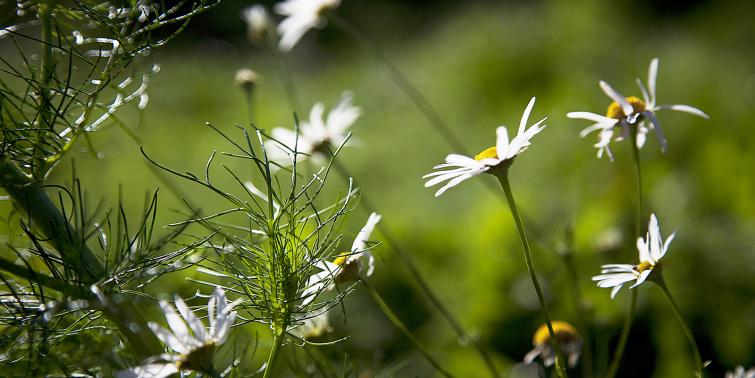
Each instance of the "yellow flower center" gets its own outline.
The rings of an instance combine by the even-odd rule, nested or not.
[[[333,264],[340,266],[342,266],[346,261],[349,255],[347,254],[342,254],[333,260]]]
[[[489,158],[498,158],[497,151],[496,147],[494,146],[489,148],[488,148],[478,154],[473,158],[477,161],[478,161]]]
[[[212,361],[214,357],[216,345],[214,341],[210,341],[197,348],[192,350],[185,355],[181,356],[181,358],[177,363],[178,370],[188,370],[200,372],[205,371],[212,366]]]
[[[613,101],[609,106],[606,113],[606,117],[614,119],[622,119],[626,117],[621,106],[617,102]],[[624,99],[631,104],[635,113],[643,112],[646,108],[646,104],[639,98],[634,96],[631,96]]]
[[[644,272],[644,271],[652,269],[654,267],[652,263],[648,261],[644,261],[637,265],[637,271],[640,273]]]
[[[573,326],[566,322],[557,320],[551,322],[556,339],[560,343],[571,342],[580,338],[579,334]],[[543,324],[538,328],[533,337],[533,345],[537,346],[542,345],[546,345],[550,343],[550,334],[546,324]]]

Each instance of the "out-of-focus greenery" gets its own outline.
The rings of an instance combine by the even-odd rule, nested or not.
[[[669,152],[662,155],[652,133],[642,153],[646,221],[651,211],[659,216],[664,235],[679,230],[667,257],[664,275],[697,339],[710,376],[721,376],[724,370],[755,364],[755,154],[755,69],[753,4],[737,1],[710,1],[691,4],[554,0],[541,2],[467,3],[446,6],[416,24],[393,29],[392,22],[402,16],[386,11],[360,27],[379,41],[474,153],[493,145],[496,125],[515,127],[530,96],[537,97],[532,119],[548,116],[548,126],[512,167],[512,185],[534,239],[536,268],[545,283],[554,318],[579,323],[562,256],[565,227],[573,226],[580,288],[590,312],[591,331],[597,369],[603,371],[613,351],[629,297],[625,290],[611,302],[608,289],[598,289],[590,280],[602,263],[635,263],[634,236],[635,181],[628,142],[615,143],[616,162],[595,159],[594,136],[581,140],[577,134],[588,123],[566,118],[566,112],[581,110],[603,113],[609,101],[596,85],[604,79],[626,95],[639,95],[633,79],[646,77],[650,58],[659,57],[658,97],[661,104],[681,103],[699,107],[711,116],[710,121],[667,110],[658,114],[669,142]],[[469,180],[436,199],[420,178],[452,151],[399,90],[387,78],[379,64],[331,25],[326,30],[310,32],[287,57],[306,116],[314,101],[335,105],[341,92],[348,89],[365,114],[352,129],[361,146],[344,150],[341,157],[406,249],[410,251],[440,297],[493,354],[502,371],[520,360],[531,347],[532,332],[543,322],[526,271],[516,230],[501,193],[485,186],[496,184],[489,176]],[[249,124],[244,96],[232,83],[236,68],[251,67],[264,77],[254,93],[254,123],[262,128],[293,125],[292,108],[284,96],[277,63],[264,49],[250,46],[243,40],[244,24],[227,10],[225,19],[239,34],[220,39],[194,32],[156,57],[163,69],[151,82],[149,107],[143,116],[130,118],[145,150],[152,158],[176,169],[201,172],[212,150],[231,150],[229,145],[203,125],[206,121],[233,134],[236,124]],[[72,160],[91,198],[114,202],[120,187],[126,202],[138,212],[146,192],[160,187],[160,225],[181,217],[170,210],[184,207],[145,163],[137,144],[116,128],[92,136],[92,142],[101,154],[75,153]],[[362,372],[396,365],[395,376],[428,376],[432,372],[363,292],[346,299],[345,318],[335,310],[333,339],[349,335],[347,341],[320,350],[337,362],[347,356]],[[375,249],[378,260],[374,284],[423,342],[458,376],[486,376],[473,348],[459,344],[451,330],[422,295],[396,255],[384,244]],[[691,354],[667,301],[656,286],[641,285],[637,315],[619,376],[687,377],[693,365]],[[203,189],[171,179],[188,199],[210,210],[221,202]],[[149,287],[153,293],[192,292],[180,272]],[[360,13],[368,1],[346,0],[341,15],[358,20],[370,18]],[[358,209],[351,215],[349,231],[355,234],[368,215]],[[53,182],[66,182],[71,172],[71,160],[58,167]],[[269,341],[261,331],[259,360],[264,359]],[[217,170],[216,179],[235,185],[230,177]],[[233,166],[240,175],[254,171],[237,163]],[[605,243],[612,234],[619,244]]]

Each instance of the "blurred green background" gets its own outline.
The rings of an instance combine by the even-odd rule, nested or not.
[[[633,79],[646,77],[649,60],[659,57],[658,100],[661,104],[681,103],[699,107],[711,116],[710,121],[668,110],[658,114],[670,143],[668,153],[662,155],[652,134],[642,152],[646,220],[652,210],[658,215],[664,235],[679,230],[667,256],[665,277],[695,335],[704,360],[712,360],[706,375],[719,376],[736,365],[755,365],[755,151],[755,118],[755,23],[755,3],[739,1],[552,1],[458,2],[345,0],[337,12],[376,41],[424,94],[473,154],[494,144],[495,126],[515,127],[530,96],[537,97],[532,119],[548,116],[548,126],[512,167],[512,187],[532,233],[536,266],[545,286],[554,318],[590,326],[579,330],[593,342],[596,369],[603,372],[614,349],[629,296],[625,290],[611,302],[608,289],[598,289],[590,280],[604,263],[635,263],[634,237],[635,180],[628,142],[615,143],[616,162],[595,159],[594,135],[582,140],[576,135],[588,122],[565,118],[568,111],[604,112],[609,101],[596,85],[605,79],[625,95],[639,95]],[[504,373],[531,349],[532,332],[543,322],[526,271],[517,233],[501,193],[486,188],[487,176],[467,181],[436,199],[420,178],[453,151],[385,74],[381,64],[331,24],[323,30],[310,31],[287,58],[306,117],[314,101],[334,107],[342,91],[351,90],[364,113],[352,130],[363,145],[343,151],[341,158],[365,190],[446,305],[492,354]],[[173,168],[201,173],[211,151],[231,151],[231,147],[203,124],[207,121],[230,134],[249,121],[243,93],[232,84],[236,69],[249,66],[263,77],[254,97],[254,123],[263,128],[293,125],[292,110],[284,94],[279,64],[264,48],[252,46],[245,39],[245,26],[238,15],[247,2],[230,1],[195,20],[181,37],[149,58],[163,67],[151,82],[149,106],[143,116],[126,115],[149,156]],[[69,181],[72,159],[90,197],[114,204],[120,187],[126,202],[138,214],[146,192],[161,187],[159,225],[180,218],[172,209],[182,209],[181,202],[157,179],[139,152],[139,145],[115,128],[93,135],[99,157],[87,153],[85,144],[56,170],[52,183]],[[347,354],[364,377],[393,365],[395,376],[431,376],[433,372],[362,291],[345,300],[346,319],[335,313],[331,340],[349,334],[349,340],[321,350],[338,364]],[[420,292],[398,257],[385,243],[375,249],[378,261],[373,283],[417,335],[459,377],[487,376],[473,348],[460,342]],[[641,286],[637,314],[619,377],[689,377],[693,362],[684,336],[660,290],[652,285]],[[581,292],[590,316],[578,317],[563,257],[565,230],[570,224],[574,231],[574,250]],[[209,209],[223,206],[221,201],[199,187],[175,181],[187,197]],[[194,292],[180,272],[149,288],[155,292]],[[350,241],[368,215],[356,208],[345,231]],[[259,360],[265,359],[269,342],[261,331]],[[217,170],[216,180],[232,189],[233,179]],[[238,174],[251,174],[253,169],[236,164]],[[332,177],[333,192],[342,188],[339,178]],[[580,366],[569,374],[581,377]]]

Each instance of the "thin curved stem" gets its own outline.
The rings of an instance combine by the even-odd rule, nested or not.
[[[364,278],[362,281],[365,287],[372,298],[397,329],[399,329],[411,342],[417,350],[421,352],[427,361],[441,374],[446,377],[451,377],[451,374],[446,371],[442,367],[411,332],[395,314],[374,289]]]
[[[490,355],[480,343],[475,338],[469,337],[461,324],[435,293],[421,273],[416,263],[409,253],[402,248],[385,222],[381,222],[376,225],[387,245],[398,254],[419,286],[421,290],[428,298],[433,305],[447,321],[456,333],[460,340],[470,340],[492,376],[497,377],[499,376],[498,372]],[[347,183],[351,177],[356,187],[358,185],[346,168],[340,161],[333,157],[333,166]],[[367,213],[371,213],[376,212],[376,207],[363,191],[360,197],[360,204]]]
[[[336,13],[331,13],[329,18],[333,23],[347,34],[359,45],[365,50],[373,54],[383,64],[390,79],[406,94],[432,126],[439,132],[449,145],[461,153],[466,154],[464,145],[421,92],[413,85],[402,71],[371,41],[360,31]]]
[[[619,341],[616,348],[614,355],[606,375],[607,378],[613,378],[616,374],[624,352],[633,320],[637,302],[638,290],[632,289],[630,296],[630,303],[628,307],[628,311],[625,317],[622,328]]]
[[[626,345],[633,320],[637,302],[638,290],[631,290],[631,294],[630,303],[627,315],[625,317],[621,332],[619,341],[608,371],[606,378],[613,378],[618,370]],[[637,146],[637,129],[630,131],[631,139],[631,149],[635,168],[637,188],[636,192],[637,196],[636,205],[635,237],[639,237],[641,232],[643,200],[642,191],[642,182],[641,167],[639,149]]]
[[[671,304],[675,315],[682,328],[685,335],[693,350],[696,371],[695,374],[697,378],[702,377],[702,372],[703,366],[700,352],[693,335],[686,323],[677,304],[673,298],[663,278],[659,273],[654,280],[654,281],[662,290]]]
[[[272,373],[276,362],[280,352],[284,337],[284,332],[275,332],[274,335],[273,345],[268,358],[265,369],[264,373],[263,378],[267,378],[272,377]]]
[[[505,193],[511,212],[517,227],[524,251],[526,265],[539,300],[549,333],[549,338],[552,349],[556,352],[556,370],[559,377],[564,378],[566,377],[562,354],[555,335],[547,305],[540,285],[536,275],[529,245],[523,224],[519,215],[509,182],[508,171],[497,175],[497,176]]]

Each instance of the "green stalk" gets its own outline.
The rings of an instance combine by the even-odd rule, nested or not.
[[[284,332],[275,332],[274,335],[273,345],[268,358],[263,378],[267,378],[272,377],[274,366],[279,356],[282,345],[284,338]]]
[[[417,108],[428,121],[443,137],[447,143],[459,152],[466,154],[464,145],[420,91],[413,85],[402,71],[378,48],[363,34],[358,29],[334,12],[329,15],[329,19],[347,34],[359,45],[365,50],[373,54],[386,69],[387,74],[394,83],[407,95]]]
[[[46,144],[45,139],[45,134],[53,128],[50,117],[51,99],[50,85],[52,81],[54,68],[52,58],[53,43],[52,36],[52,5],[48,2],[40,2],[38,14],[41,24],[41,30],[42,48],[40,60],[40,67],[37,91],[41,99],[38,112],[40,122],[37,133],[37,139],[34,144],[34,148],[31,171],[33,175],[38,171],[43,174],[44,162],[44,151],[40,146]]]
[[[398,254],[419,286],[421,290],[428,298],[433,305],[449,323],[457,335],[459,339],[469,339],[492,376],[497,378],[499,375],[497,370],[490,355],[476,339],[468,337],[463,327],[460,323],[435,293],[421,273],[416,263],[409,253],[400,246],[385,222],[380,222],[375,226],[382,235],[388,246]],[[331,155],[334,166],[342,178],[347,181],[352,178],[355,186],[359,186],[356,181],[346,168],[336,157]],[[376,212],[376,208],[371,201],[365,192],[362,192],[360,198],[360,204],[367,213],[371,213]]]
[[[27,215],[33,228],[41,233],[46,239],[59,253],[67,268],[75,270],[81,283],[92,284],[103,278],[106,273],[103,265],[80,237],[81,233],[70,225],[60,211],[50,199],[41,183],[24,174],[11,162],[3,160],[0,163],[0,186],[8,193],[15,205]],[[116,303],[112,301],[101,308],[106,317],[117,326],[136,354],[144,357],[159,355],[163,350],[159,341],[147,327],[147,323],[138,307],[126,296],[124,301]],[[24,278],[24,273],[4,263],[0,268]],[[45,284],[55,284],[51,281],[37,276],[37,280],[43,280]],[[60,287],[60,292],[67,295],[72,294]]]
[[[683,332],[693,350],[693,353],[695,361],[695,376],[699,378],[702,377],[702,371],[703,367],[699,349],[692,333],[686,323],[677,304],[671,294],[661,274],[655,274],[656,276],[653,281],[661,288],[671,304],[677,319],[683,330]]]
[[[559,377],[565,378],[566,374],[563,362],[563,357],[552,326],[551,319],[543,293],[535,272],[529,244],[526,235],[524,227],[519,215],[515,201],[511,189],[507,171],[496,175],[504,191],[513,217],[517,227],[524,251],[526,265],[539,300],[549,333],[549,338],[551,346],[556,354],[556,371]]]
[[[440,365],[425,348],[420,342],[408,329],[383,300],[370,284],[364,278],[362,281],[365,287],[372,298],[397,329],[398,329],[409,339],[416,349],[420,351],[429,363],[441,374],[446,377],[451,377],[450,373],[443,369]]]
[[[608,371],[606,378],[613,378],[617,373],[626,345],[633,320],[637,302],[638,290],[631,290],[631,295],[629,308],[624,320],[619,341]],[[630,132],[631,138],[631,147],[633,159],[635,167],[637,187],[637,202],[635,226],[635,237],[640,237],[641,231],[643,202],[642,191],[642,180],[639,150],[636,143],[637,139],[636,135],[637,131],[634,130]]]

